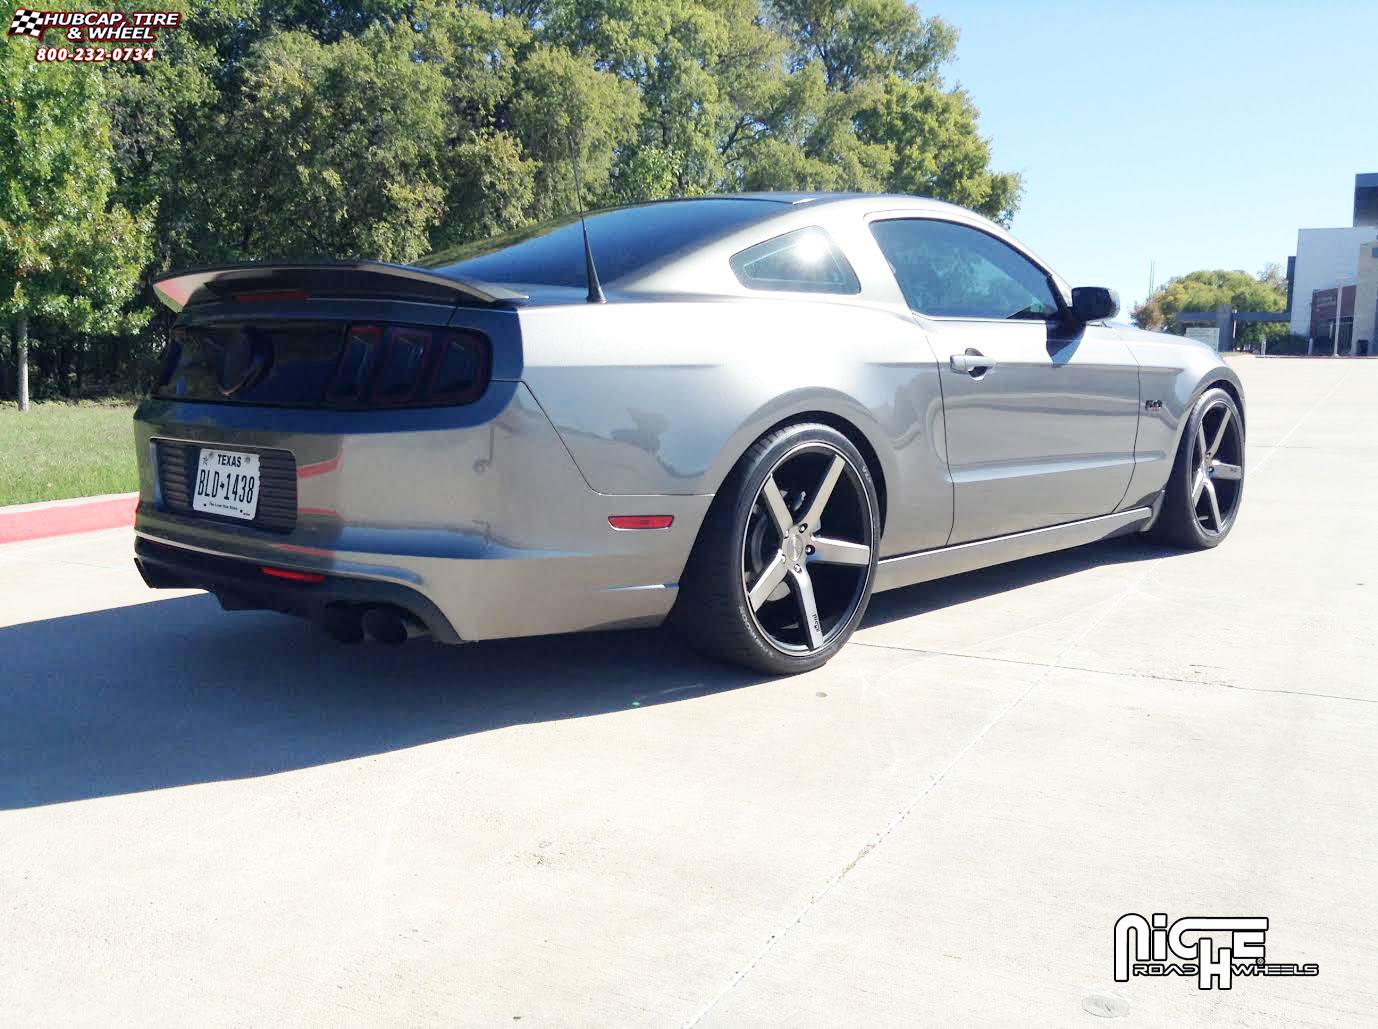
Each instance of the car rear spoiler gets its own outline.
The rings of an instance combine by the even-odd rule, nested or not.
[[[306,299],[313,296],[426,300],[433,302],[496,304],[526,299],[526,295],[499,285],[470,280],[453,278],[415,267],[372,261],[304,263],[250,263],[180,271],[162,276],[152,283],[158,299],[175,313],[198,303],[239,300]]]

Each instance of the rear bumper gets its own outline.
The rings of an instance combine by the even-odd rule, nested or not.
[[[424,626],[436,641],[454,644],[463,642],[449,621],[436,605],[417,590],[394,583],[341,576],[326,576],[323,582],[307,582],[276,579],[264,573],[256,562],[210,555],[138,538],[135,547],[135,564],[149,588],[203,589],[215,594],[226,610],[270,610],[324,622],[332,611],[382,606],[401,608]]]
[[[206,588],[230,598],[231,605],[264,607],[315,617],[329,603],[390,603],[412,612],[437,638],[451,642],[659,624],[671,610],[681,572],[712,497],[699,495],[609,496],[590,490],[548,419],[523,384],[494,382],[493,395],[471,408],[346,417],[336,413],[149,401],[135,417],[142,486],[135,524],[139,561],[150,583]],[[176,513],[162,502],[154,454],[157,439],[216,446],[272,448],[292,452],[297,480],[297,519],[288,533]],[[607,523],[611,515],[673,515],[669,530],[618,531]],[[270,581],[257,569],[263,565],[326,575],[325,589]]]

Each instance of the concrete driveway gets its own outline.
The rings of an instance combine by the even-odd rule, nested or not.
[[[441,647],[340,648],[304,624],[260,614],[223,615],[210,597],[147,592],[130,565],[131,535],[122,530],[0,548],[0,1015],[6,1025],[675,1025],[1074,1024],[1123,1015],[1129,1024],[1356,1024],[1378,1018],[1378,362],[1240,361],[1249,401],[1248,496],[1233,538],[1218,551],[1181,554],[1127,540],[880,596],[856,641],[823,671],[769,681],[701,661],[658,632]],[[1237,978],[1228,993],[1179,978],[1112,981],[1112,924],[1126,911],[1184,916],[1267,916],[1267,960],[1319,964],[1318,977]]]

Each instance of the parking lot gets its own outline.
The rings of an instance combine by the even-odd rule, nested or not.
[[[658,631],[512,641],[465,646],[340,647],[307,624],[259,613],[222,614],[208,595],[148,592],[131,565],[131,532],[119,530],[0,547],[0,1019],[8,1024],[409,1025],[1069,1024],[1122,1015],[1132,1024],[1353,1024],[1378,1017],[1378,361],[1239,360],[1248,400],[1248,491],[1234,536],[1219,550],[1177,554],[1131,538],[879,596],[856,640],[822,671],[777,681],[704,662]],[[1268,961],[1318,963],[1319,976],[1236,979],[1232,990],[1199,991],[1193,978],[1112,980],[1112,925],[1125,912],[1268,917]]]

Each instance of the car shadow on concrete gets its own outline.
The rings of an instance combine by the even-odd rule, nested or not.
[[[719,692],[762,682],[765,676],[700,659],[666,632],[620,632],[486,642],[457,648],[418,640],[401,647],[338,644],[309,623],[263,612],[224,614],[211,596],[191,595],[0,629],[0,811],[197,783],[250,777],[330,763],[518,724],[588,716]]]
[[[759,684],[770,677],[704,660],[666,631],[619,632],[485,642],[454,649],[421,640],[399,648],[338,645],[312,626],[269,613],[222,613],[213,597],[195,595],[0,628],[0,811],[185,785],[273,774],[520,724],[588,716],[683,700]],[[867,621],[873,623],[903,618],[1106,563],[1162,555],[1156,548],[1117,544],[1037,558],[876,597]]]
[[[1136,536],[1123,537],[987,568],[940,580],[876,594],[869,605],[863,625],[879,625],[1059,578],[1095,567],[1159,559],[1175,551]]]

